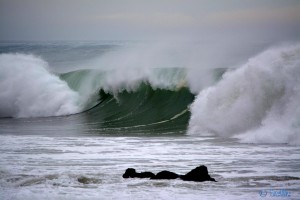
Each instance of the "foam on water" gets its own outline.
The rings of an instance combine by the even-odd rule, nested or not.
[[[192,115],[189,124],[189,134],[216,135],[225,137],[232,136],[240,138],[243,142],[258,143],[279,143],[300,144],[300,44],[295,45],[285,46],[270,49],[252,58],[245,64],[236,70],[226,73],[223,78],[219,83],[200,92],[191,107]]]
[[[259,191],[263,189],[285,189],[291,193],[291,199],[299,199],[299,148],[295,146],[279,145],[258,145],[237,143],[230,139],[220,140],[207,137],[190,136],[178,137],[83,137],[51,137],[43,135],[21,135],[17,136],[7,135],[0,135],[0,153],[1,157],[0,168],[0,199],[26,199],[30,200],[39,199],[141,199],[145,200],[160,199],[198,199],[202,197],[206,199],[260,199]],[[205,164],[208,168],[210,175],[219,182],[195,182],[176,180],[122,179],[122,175],[128,167],[132,167],[140,171],[151,171],[155,173],[164,170],[169,170],[183,175],[200,164]],[[85,184],[79,179],[83,177],[87,180]]]

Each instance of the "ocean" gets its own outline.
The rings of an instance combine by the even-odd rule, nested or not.
[[[4,42],[0,43],[0,199],[168,199],[300,199],[300,43],[273,45],[254,45],[245,50],[225,55],[216,52],[214,57],[211,49],[203,47],[211,44],[166,44],[151,42],[100,41],[96,42]],[[193,182],[176,180],[123,179],[122,175],[127,168],[134,168],[138,171],[151,171],[155,173],[166,169],[183,175],[199,165],[206,165],[210,175],[218,182]]]

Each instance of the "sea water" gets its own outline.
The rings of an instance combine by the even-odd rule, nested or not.
[[[299,102],[300,49],[298,44],[286,45],[256,52],[256,56],[248,55],[250,60],[232,68],[228,68],[229,60],[236,60],[236,65],[243,57],[232,57],[216,68],[204,67],[202,62],[189,57],[186,48],[174,49],[174,45],[168,46],[144,44],[140,45],[115,42],[107,43],[44,43],[1,43],[0,68],[0,199],[275,199],[300,199],[300,193]],[[155,173],[166,169],[183,175],[199,165],[206,165],[210,174],[218,182],[189,182],[176,180],[123,179],[122,175],[127,168],[134,168],[138,171],[151,171]]]
[[[234,140],[187,136],[159,137],[125,137],[63,136],[27,135],[1,135],[1,190],[0,195],[1,199],[200,199],[261,199],[261,190],[285,190],[289,192],[289,197],[276,197],[284,199],[299,199],[299,148],[294,146],[260,144],[262,145],[241,144]],[[155,173],[164,170],[169,170],[182,175],[202,164],[206,165],[211,176],[219,182],[188,182],[177,180],[122,179],[122,175],[126,169],[132,167],[139,171],[151,171]],[[85,183],[78,182],[80,178],[88,178]],[[271,198],[269,193],[266,198]]]

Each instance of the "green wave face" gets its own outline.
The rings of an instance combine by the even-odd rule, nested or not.
[[[120,93],[115,98],[113,95],[105,93],[102,89],[100,93],[104,98],[99,105],[85,113],[90,120],[94,121],[94,120],[98,121],[101,127],[113,129],[116,128],[137,133],[141,132],[145,133],[160,132],[176,132],[185,130],[190,116],[188,105],[193,101],[194,97],[187,88],[182,88],[177,91],[173,91],[164,89],[154,89],[148,84],[142,84],[136,92],[129,92],[125,91]]]
[[[85,70],[83,71],[73,72],[61,75],[61,78],[67,81],[71,88],[78,91],[87,77],[91,83],[92,87],[98,87],[90,97],[86,105],[86,110],[78,115],[85,117],[91,131],[95,131],[102,134],[141,134],[145,135],[178,134],[183,134],[186,130],[190,116],[189,105],[194,101],[194,96],[186,86],[178,86],[164,85],[163,88],[158,88],[149,83],[152,80],[143,80],[136,83],[134,88],[129,89],[125,89],[125,86],[119,86],[124,88],[118,88],[117,92],[111,89],[103,88],[103,80],[107,74],[100,72]],[[170,70],[174,78],[177,72],[173,70]],[[93,79],[88,75],[91,73],[93,74]],[[168,72],[164,71],[169,76]],[[161,77],[161,73],[158,73]]]

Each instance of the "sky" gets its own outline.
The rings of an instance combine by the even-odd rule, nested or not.
[[[300,0],[0,0],[0,41],[13,40],[127,40],[186,39],[196,40],[222,38],[226,40],[233,40],[237,39],[244,40],[300,40]]]

